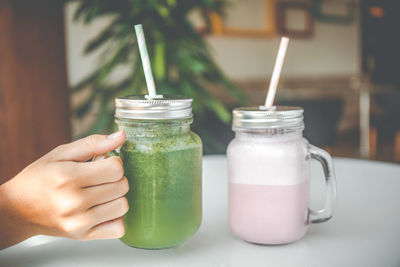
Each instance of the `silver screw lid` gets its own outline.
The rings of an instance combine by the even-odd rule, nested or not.
[[[115,100],[115,117],[121,119],[132,119],[155,120],[182,119],[192,117],[192,100],[193,99],[179,96],[161,96],[154,98],[150,98],[147,96],[140,95],[136,96],[117,97]]]
[[[303,115],[303,109],[299,107],[279,106],[274,106],[270,108],[267,108],[263,106],[258,107],[245,107],[237,108],[233,110],[233,121],[232,126],[233,130],[242,129],[258,129],[281,128],[304,128]]]

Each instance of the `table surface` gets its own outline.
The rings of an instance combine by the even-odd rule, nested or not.
[[[229,230],[227,212],[227,165],[225,156],[205,156],[203,164],[204,208],[202,225],[194,237],[178,248],[162,250],[146,250],[131,248],[116,240],[109,240],[80,242],[67,239],[41,236],[35,237],[0,252],[0,266],[112,266],[155,266],[159,267],[180,266],[327,266],[400,266],[400,178],[400,165],[369,161],[338,158],[334,160],[337,177],[338,200],[336,212],[331,220],[323,224],[311,225],[307,234],[303,239],[292,244],[276,246],[266,246],[250,244],[235,237]],[[311,166],[311,208],[321,208],[325,192],[321,167],[314,162]]]

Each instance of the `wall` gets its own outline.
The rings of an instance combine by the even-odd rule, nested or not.
[[[315,36],[311,39],[303,39],[291,40],[284,68],[282,74],[286,77],[308,76],[312,77],[319,76],[335,76],[356,74],[359,70],[358,24],[346,25],[340,25],[321,23],[315,23]],[[228,76],[236,80],[265,78],[271,74],[279,42],[279,37],[265,39],[249,38],[215,37],[207,37],[213,49],[216,60]],[[72,17],[76,3],[68,3],[65,8],[67,51],[69,81],[71,85],[75,84],[92,70],[96,65],[96,55],[84,56],[82,52],[86,42],[93,37],[108,23],[109,19],[105,18],[97,21],[88,26],[73,22]],[[251,16],[251,14],[244,14],[244,16]]]
[[[308,76],[327,76],[331,75],[336,76],[354,74],[358,73],[359,67],[359,59],[357,31],[356,25],[345,26],[341,25],[323,24],[317,23],[315,26],[315,36],[311,39],[294,39],[290,42],[282,74],[287,77]],[[231,77],[235,79],[262,78],[271,74],[279,44],[279,37],[275,37],[271,39],[260,39],[217,37],[210,37],[209,40],[215,51],[216,60],[226,73]]]

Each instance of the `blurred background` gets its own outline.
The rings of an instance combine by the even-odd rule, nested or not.
[[[203,138],[205,154],[223,154],[234,135],[230,127],[232,109],[237,106],[260,105],[264,102],[281,35],[291,38],[276,98],[276,104],[302,106],[305,111],[305,137],[312,143],[326,149],[335,156],[369,159],[400,163],[400,72],[397,65],[400,60],[400,36],[394,31],[400,24],[400,2],[390,0],[207,0],[156,0],[150,1],[128,0],[94,0],[72,1],[50,0],[0,0],[0,183],[9,179],[24,167],[56,146],[92,133],[109,133],[114,130],[113,114],[114,110],[113,99],[117,96],[146,93],[146,88],[133,25],[142,22],[158,92],[162,94],[183,95],[194,98],[195,121],[192,128]]]

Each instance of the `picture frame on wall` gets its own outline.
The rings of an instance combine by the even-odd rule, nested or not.
[[[244,37],[268,37],[276,35],[276,5],[275,0],[230,0],[231,5],[228,9],[226,15],[223,17],[215,13],[210,14],[211,26],[211,33],[214,35]],[[247,16],[243,16],[243,14],[248,14]]]
[[[339,1],[327,0],[311,0],[311,9],[313,17],[317,20],[323,22],[342,24],[351,24],[355,19],[356,8],[356,4],[355,0],[343,0]]]
[[[277,5],[277,28],[279,33],[286,36],[294,38],[309,38],[313,36],[314,32],[314,21],[310,10],[310,6],[304,2],[288,2],[279,2]]]

